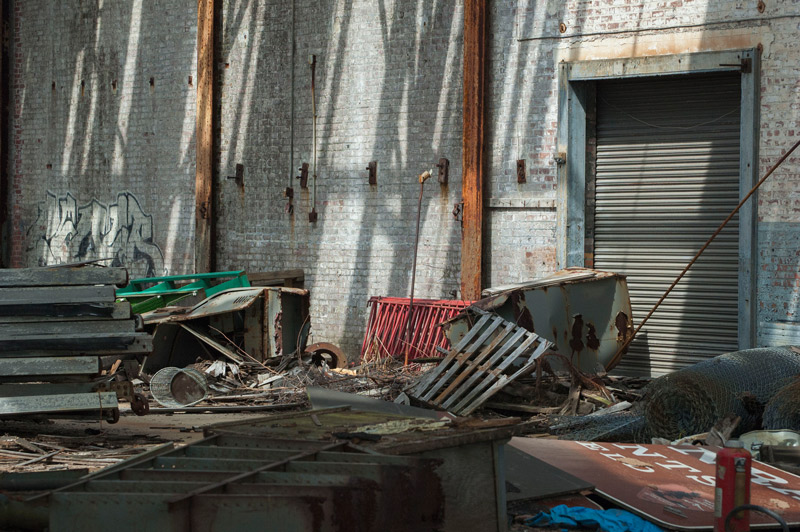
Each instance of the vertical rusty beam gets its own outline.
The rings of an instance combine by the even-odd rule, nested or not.
[[[197,67],[196,136],[195,225],[195,272],[211,272],[214,267],[214,253],[213,164],[213,95],[214,61],[214,26],[215,0],[198,0],[197,53],[198,60]]]
[[[5,268],[10,266],[11,238],[11,222],[8,215],[10,206],[9,187],[10,178],[9,171],[9,132],[11,131],[10,118],[9,98],[11,86],[9,53],[11,36],[9,28],[11,20],[11,0],[0,0],[0,149],[0,267]]]
[[[486,0],[466,0],[464,11],[463,135],[462,144],[462,183],[463,215],[461,261],[461,283],[462,299],[469,300],[479,299],[481,290],[482,264],[483,190],[484,112],[486,9]]]

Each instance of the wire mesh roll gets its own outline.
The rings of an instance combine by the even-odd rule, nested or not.
[[[800,430],[800,379],[795,379],[780,389],[767,404],[764,411],[763,420],[763,428],[769,430]]]
[[[780,389],[796,375],[800,374],[800,356],[788,348],[757,348],[725,354],[696,364],[655,380],[645,389],[644,404],[644,413],[648,431],[651,436],[674,439],[707,431],[719,420],[731,413],[738,415],[741,421],[734,435],[760,428],[764,406]]]
[[[645,421],[643,416],[636,412],[620,412],[616,413],[576,417],[558,416],[551,418],[553,424],[549,428],[549,432],[556,435],[563,440],[587,441],[622,442],[649,442],[645,433]]]

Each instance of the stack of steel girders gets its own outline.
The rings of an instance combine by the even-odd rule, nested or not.
[[[136,332],[136,323],[128,302],[116,302],[115,288],[127,284],[127,271],[121,268],[77,267],[55,267],[51,268],[12,269],[0,270],[0,419],[40,413],[48,417],[78,417],[89,416],[115,421],[118,417],[118,396],[130,399],[136,413],[145,413],[147,402],[135,394],[130,380],[118,380],[103,374],[103,357],[124,361],[135,358],[137,354],[150,352],[152,345],[150,334]]]

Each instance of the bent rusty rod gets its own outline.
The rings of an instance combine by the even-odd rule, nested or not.
[[[414,292],[417,256],[419,237],[421,213],[421,209],[423,194],[424,182],[431,177],[431,171],[425,171],[418,177],[420,185],[415,242],[414,249],[411,286],[406,334],[406,340],[404,361],[404,365],[408,365],[411,338],[412,318]]]
[[[637,334],[661,304],[711,243],[728,223],[738,212],[745,203],[767,179],[800,145],[800,141],[797,141],[766,173],[753,187],[715,231],[687,265],[646,316],[640,323],[633,333],[620,348],[613,358],[615,360],[628,348]]]

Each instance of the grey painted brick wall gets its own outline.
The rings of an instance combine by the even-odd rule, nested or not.
[[[444,156],[451,160],[450,185],[426,182],[417,284],[418,297],[458,297],[460,226],[450,213],[461,194],[462,2],[431,0],[371,1],[254,0],[249,2],[220,2],[217,198],[218,202],[218,267],[257,271],[304,267],[311,292],[315,340],[336,342],[355,355],[362,337],[368,296],[408,294],[418,186],[414,177]],[[129,210],[141,229],[136,241],[149,251],[155,268],[179,273],[192,267],[195,91],[187,79],[195,73],[196,4],[192,2],[35,0],[17,3],[15,11],[12,176],[13,256],[18,266],[65,259],[74,255],[99,256],[104,240],[86,242],[86,221],[72,232],[61,227],[70,192],[100,233],[114,226],[113,204],[137,201]],[[487,98],[485,285],[494,285],[539,277],[555,269],[557,64],[563,61],[762,47],[761,172],[800,136],[800,64],[796,36],[800,7],[790,0],[771,0],[762,14],[754,1],[722,0],[629,1],[625,0],[494,0],[490,3]],[[800,286],[795,240],[800,214],[799,156],[790,158],[759,193],[759,320],[795,322]],[[317,55],[318,157],[317,224],[308,223],[312,195],[291,178],[312,156],[309,54]],[[151,264],[126,246],[122,257],[140,271]],[[378,186],[367,184],[367,162],[378,161]],[[516,160],[526,160],[527,183],[516,183]],[[287,214],[283,188],[294,186],[293,215]],[[244,166],[244,187],[229,179],[238,163]],[[42,249],[49,235],[62,247]]]
[[[109,257],[130,267],[132,276],[184,272],[193,263],[193,198],[195,89],[189,81],[195,74],[196,15],[193,2],[158,2],[153,0],[80,2],[76,1],[28,0],[14,3],[13,148],[11,212],[13,218],[12,257],[16,266],[61,263]]]

